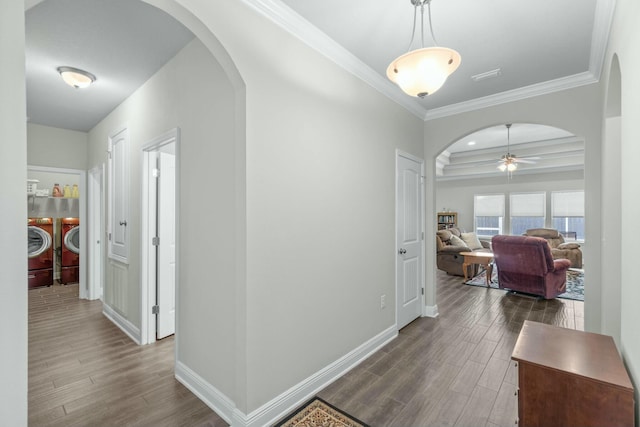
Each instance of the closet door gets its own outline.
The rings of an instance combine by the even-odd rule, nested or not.
[[[128,263],[129,247],[129,138],[128,129],[124,128],[116,132],[109,137],[109,248],[108,254],[111,258],[124,263]]]

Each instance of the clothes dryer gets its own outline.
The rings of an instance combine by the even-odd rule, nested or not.
[[[51,286],[53,283],[53,218],[28,218],[28,289],[45,286]]]
[[[77,283],[79,279],[80,240],[80,227],[78,218],[61,218],[61,238],[62,242],[61,249],[61,261],[60,282],[64,284],[71,283]]]

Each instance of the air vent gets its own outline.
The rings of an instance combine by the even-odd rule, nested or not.
[[[471,76],[471,79],[476,82],[487,79],[497,77],[501,75],[501,68],[498,68],[493,70]]]

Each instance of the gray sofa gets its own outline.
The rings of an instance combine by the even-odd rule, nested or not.
[[[483,248],[477,248],[471,249],[466,244],[460,245],[459,242],[452,242],[452,236],[459,238],[464,231],[458,228],[451,228],[444,230],[438,230],[436,234],[436,254],[437,268],[446,272],[451,275],[464,276],[462,265],[465,257],[459,254],[463,252],[483,251],[487,252],[491,252],[491,245],[489,241],[479,240]],[[470,268],[472,277],[478,274],[479,265],[474,265]]]

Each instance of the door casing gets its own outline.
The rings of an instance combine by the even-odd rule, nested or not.
[[[142,193],[141,260],[142,264],[141,273],[141,344],[149,344],[156,341],[156,331],[157,327],[156,316],[153,312],[153,307],[156,303],[157,298],[156,287],[156,253],[155,246],[151,243],[156,231],[156,195],[155,190],[156,186],[155,179],[151,177],[152,171],[155,166],[156,153],[164,147],[174,144],[175,148],[176,176],[175,186],[176,190],[175,204],[176,260],[175,278],[176,296],[176,331],[178,327],[178,316],[179,258],[179,203],[180,167],[180,128],[174,128],[150,141],[142,147]],[[178,343],[176,339],[175,353],[177,353]]]

